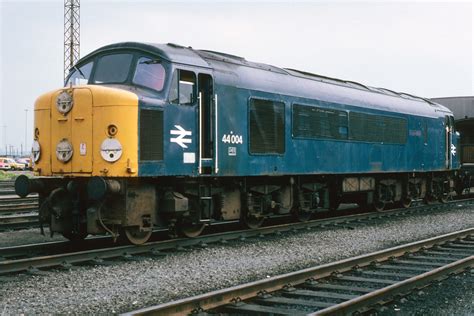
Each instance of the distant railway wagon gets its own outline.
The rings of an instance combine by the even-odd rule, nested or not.
[[[58,232],[71,239],[80,239],[89,234],[122,234],[135,244],[145,242],[155,227],[167,228],[190,237],[199,235],[205,226],[218,222],[239,220],[252,228],[258,227],[267,217],[290,213],[300,220],[307,220],[318,208],[336,209],[341,201],[350,201],[382,210],[388,202],[409,207],[412,199],[446,200],[453,188],[453,180],[459,165],[457,151],[458,141],[452,112],[445,107],[429,100],[403,93],[249,61],[241,57],[171,44],[150,44],[129,42],[105,46],[84,57],[73,67],[64,87],[40,96],[36,102],[33,153],[38,180],[19,177],[15,185],[20,197],[36,191],[40,194],[41,219],[48,222],[52,232]]]

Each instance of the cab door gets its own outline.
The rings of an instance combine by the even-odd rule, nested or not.
[[[199,174],[218,174],[217,140],[217,120],[215,119],[217,114],[217,96],[214,95],[213,80],[211,75],[202,73],[198,75],[198,102],[199,138],[199,149],[198,170]]]

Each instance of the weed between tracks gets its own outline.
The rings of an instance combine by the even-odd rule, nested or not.
[[[3,171],[0,170],[0,181],[5,180],[11,180],[15,178],[16,176],[16,174]]]

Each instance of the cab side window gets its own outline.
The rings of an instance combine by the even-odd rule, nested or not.
[[[171,86],[169,94],[169,102],[174,104],[189,105],[194,103],[196,99],[196,76],[193,72],[189,71],[181,70],[176,70],[173,75]]]

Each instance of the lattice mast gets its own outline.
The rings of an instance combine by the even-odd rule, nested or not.
[[[80,0],[65,0],[64,3],[64,80],[69,73],[69,69],[79,60],[80,54]]]

